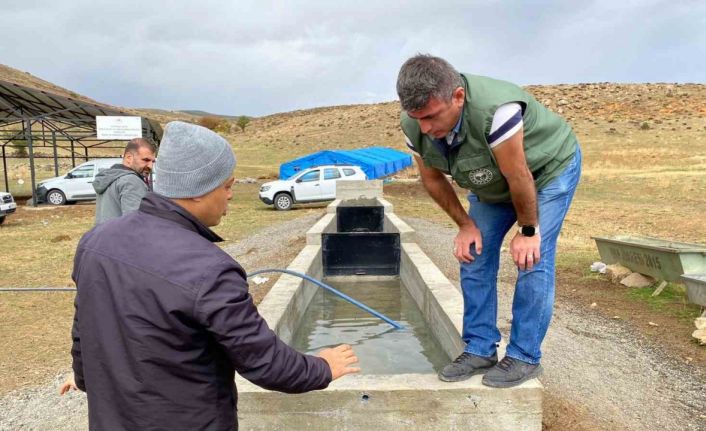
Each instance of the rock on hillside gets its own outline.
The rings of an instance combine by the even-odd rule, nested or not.
[[[621,128],[643,129],[658,128],[674,131],[678,122],[687,129],[702,128],[701,122],[706,116],[706,84],[639,84],[583,83],[582,84],[532,85],[526,87],[540,102],[569,120],[579,130],[585,124],[622,123],[621,127],[605,126],[606,131],[614,132]],[[334,106],[280,113],[252,119],[245,131],[240,131],[232,119],[227,136],[238,149],[266,150],[276,158],[279,153],[286,153],[286,159],[326,148],[357,148],[363,145],[387,146],[404,150],[399,123],[400,108],[396,102],[374,104]],[[93,103],[97,102],[21,71],[0,64],[0,80],[5,80]],[[179,112],[151,109],[117,108],[139,115],[150,117],[162,123],[174,120],[197,122],[199,117]]]
[[[526,87],[538,100],[553,110],[570,118],[585,119],[614,119],[643,121],[647,120],[701,117],[706,116],[706,85],[700,84],[629,84],[595,83],[593,84],[569,84]]]
[[[624,84],[597,83],[530,86],[526,87],[540,102],[569,120],[579,132],[589,123],[595,124],[617,123],[605,126],[606,131],[612,127],[620,130],[658,128],[672,129],[676,121],[683,122],[706,117],[706,85],[696,84]],[[254,119],[244,133],[232,128],[231,139],[239,149],[256,147],[276,153],[286,151],[289,158],[328,148],[357,148],[364,144],[393,147],[404,150],[399,123],[400,108],[397,102],[366,105],[352,105],[318,108],[271,115]],[[691,123],[685,125],[690,129]]]

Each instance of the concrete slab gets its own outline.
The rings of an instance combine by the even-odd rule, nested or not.
[[[381,198],[383,195],[383,184],[382,180],[369,180],[365,181],[336,181],[336,198],[342,200],[364,198]]]
[[[322,237],[322,233],[332,233],[336,231],[336,216],[335,211],[332,213],[328,213],[323,216],[306,234],[307,245],[321,245]]]
[[[400,234],[400,243],[416,243],[416,232],[409,225],[392,212],[385,212],[384,224],[383,228],[384,232],[395,232]]]
[[[302,316],[319,287],[312,283],[301,278],[283,273],[278,280],[258,306],[258,311],[273,330],[285,343],[289,343],[300,321]],[[306,245],[287,269],[307,275],[319,280],[323,277],[323,270],[320,245]]]
[[[336,208],[341,204],[342,200],[340,199],[336,199],[327,206],[327,208],[326,212],[329,214],[336,214]]]
[[[387,213],[392,213],[394,208],[392,203],[386,200],[381,197],[380,197],[376,199],[378,200],[378,201],[384,208],[384,212]]]
[[[541,396],[536,396],[542,389],[536,381],[527,382],[517,388],[507,389],[490,389],[480,383],[481,376],[476,376],[465,382],[447,383],[439,381],[435,375],[417,374],[384,375],[362,375],[348,376],[332,383],[326,390],[294,395],[270,392],[245,382],[238,387],[242,395],[237,409],[241,430],[368,430],[383,429],[387,431],[418,429],[425,430],[467,430],[471,429],[488,430],[536,431],[541,430]]]
[[[330,203],[327,207],[327,213],[336,213],[336,208],[341,205],[350,205],[353,201],[350,199],[336,199]],[[392,203],[380,197],[374,199],[374,201],[377,205],[381,205],[384,209],[384,213],[392,213],[394,208]],[[371,204],[373,204],[372,199],[365,199]]]

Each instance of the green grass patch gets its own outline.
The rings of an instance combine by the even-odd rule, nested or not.
[[[630,288],[626,293],[626,297],[631,300],[641,302],[646,304],[652,309],[658,312],[667,314],[678,318],[690,322],[700,316],[701,312],[700,307],[694,304],[689,303],[686,293],[685,287],[679,284],[669,283],[658,296],[652,296],[657,285],[643,288]]]

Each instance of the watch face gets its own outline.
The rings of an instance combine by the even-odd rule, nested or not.
[[[530,236],[530,237],[535,235],[536,230],[535,226],[523,226],[522,225],[521,230],[522,235],[526,236]]]

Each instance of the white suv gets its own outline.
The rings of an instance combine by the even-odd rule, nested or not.
[[[9,193],[4,192],[0,192],[0,224],[2,224],[5,220],[6,215],[15,212],[17,207],[12,195]]]
[[[351,165],[324,165],[305,169],[286,180],[280,180],[266,183],[261,186],[259,194],[260,200],[268,205],[273,205],[278,210],[289,210],[294,203],[306,203],[331,200],[336,199],[336,181],[353,180],[366,180],[366,176],[360,167]]]
[[[39,183],[36,191],[38,203],[46,202],[53,205],[61,205],[73,203],[83,200],[91,200],[96,199],[96,193],[92,184],[97,174],[102,170],[107,169],[116,164],[122,163],[122,158],[107,158],[105,159],[97,159],[86,162],[74,168],[64,176],[57,177],[44,180]]]

